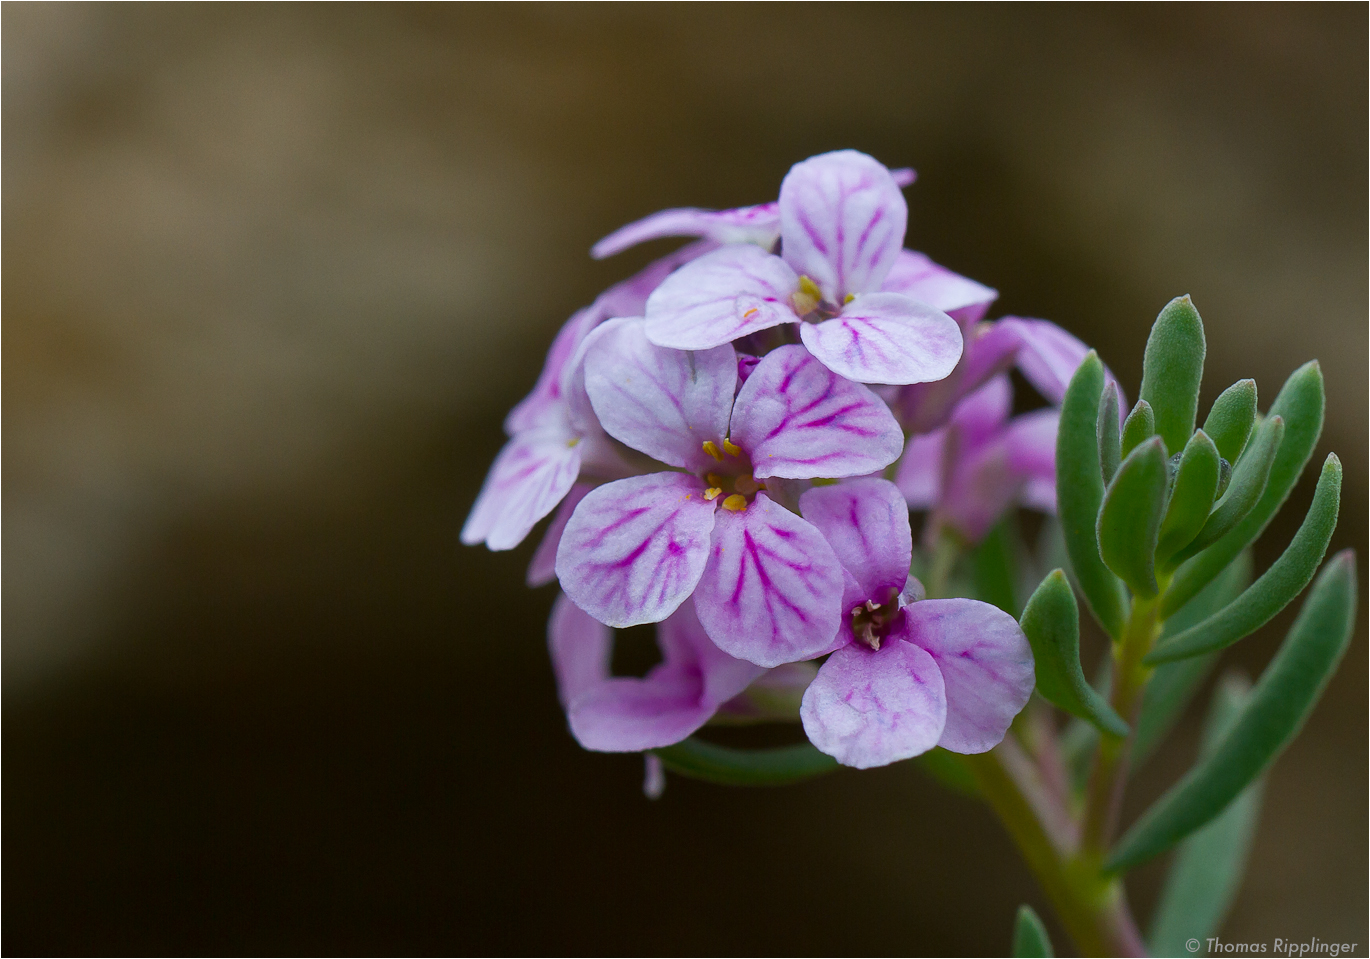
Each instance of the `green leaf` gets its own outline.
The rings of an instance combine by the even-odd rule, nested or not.
[[[1155,416],[1155,430],[1170,450],[1182,450],[1194,430],[1206,346],[1202,322],[1188,295],[1174,298],[1161,312],[1152,327],[1145,350],[1140,398],[1150,404]]]
[[[1121,461],[1121,440],[1119,422],[1119,397],[1117,384],[1110,382],[1105,386],[1100,404],[1096,429],[1101,469],[1101,476],[1105,485],[1111,481]]]
[[[1018,541],[1013,517],[1010,513],[994,526],[972,553],[976,598],[994,605],[1014,616],[1018,615],[1019,609],[1015,591],[1017,579]]]
[[[1035,660],[1037,691],[1047,700],[1065,711],[1090,722],[1116,736],[1126,736],[1130,727],[1084,678],[1079,656],[1079,621],[1076,600],[1063,571],[1057,568],[1045,578],[1029,600],[1021,620],[1021,626],[1030,643]]]
[[[1222,649],[1259,629],[1302,592],[1312,578],[1324,556],[1337,522],[1342,474],[1341,464],[1335,454],[1328,454],[1312,502],[1304,521],[1284,552],[1269,569],[1235,600],[1202,622],[1160,643],[1143,660],[1150,664],[1162,663]]]
[[[1121,584],[1100,559],[1096,533],[1096,522],[1104,494],[1096,432],[1099,405],[1104,383],[1104,368],[1096,354],[1090,350],[1072,378],[1063,398],[1060,415],[1056,453],[1058,513],[1072,569],[1087,604],[1106,632],[1115,637],[1121,636],[1126,619],[1125,599]]]
[[[1324,395],[1322,376],[1317,361],[1303,365],[1289,377],[1271,407],[1268,415],[1282,417],[1285,423],[1285,434],[1272,465],[1265,491],[1256,507],[1235,527],[1216,543],[1178,568],[1161,602],[1159,612],[1162,618],[1168,618],[1193,598],[1257,538],[1280,508],[1298,479],[1318,440],[1323,423]]]
[[[1181,457],[1170,499],[1162,525],[1156,551],[1157,560],[1162,560],[1173,555],[1192,541],[1207,522],[1217,492],[1220,472],[1220,454],[1214,443],[1202,429],[1191,437]]]
[[[934,748],[913,758],[913,762],[932,778],[951,790],[973,798],[981,798],[981,793],[973,774],[966,766],[962,756],[940,747]]]
[[[1151,954],[1163,956],[1189,955],[1183,944],[1190,939],[1203,940],[1216,933],[1240,886],[1259,811],[1262,780],[1258,779],[1244,790],[1218,817],[1183,842],[1169,871],[1152,923],[1148,941]],[[1250,693],[1249,683],[1240,675],[1228,674],[1215,689],[1200,754],[1206,758],[1236,720]]]
[[[720,746],[691,737],[679,743],[652,751],[667,769],[678,774],[718,784],[748,786],[786,785],[835,771],[839,766],[836,760],[822,753],[809,743],[769,749],[749,750]]]
[[[1252,511],[1264,493],[1273,463],[1284,434],[1284,422],[1280,416],[1271,416],[1261,424],[1246,451],[1234,466],[1230,482],[1197,536],[1175,557],[1175,563],[1194,555],[1221,538]]]
[[[1124,422],[1120,442],[1120,455],[1124,458],[1142,442],[1156,435],[1154,417],[1151,406],[1144,400],[1139,400]]]
[[[1215,400],[1205,421],[1203,429],[1213,441],[1222,457],[1235,463],[1244,448],[1254,425],[1257,407],[1257,388],[1254,379],[1243,379],[1228,388]]]
[[[1348,647],[1354,627],[1357,589],[1354,552],[1348,549],[1335,556],[1324,568],[1280,649],[1266,669],[1229,733],[1214,747],[1212,754],[1197,764],[1131,827],[1105,864],[1106,871],[1116,872],[1132,867],[1160,853],[1215,818],[1244,789],[1260,775],[1299,732]]]
[[[1054,952],[1044,925],[1041,919],[1029,905],[1024,904],[1019,907],[1014,925],[1011,956],[1016,957],[1054,957]]]
[[[1163,664],[1156,669],[1146,687],[1131,750],[1129,766],[1132,773],[1139,769],[1170,730],[1216,662],[1219,654],[1215,652]],[[1251,583],[1253,562],[1250,550],[1246,550],[1189,603],[1165,624],[1161,637],[1162,641],[1203,621],[1235,599]]]
[[[1154,556],[1164,508],[1168,478],[1167,454],[1161,437],[1153,437],[1140,445],[1125,458],[1108,489],[1098,516],[1097,533],[1100,554],[1105,564],[1138,595],[1149,598],[1158,592],[1154,566]]]

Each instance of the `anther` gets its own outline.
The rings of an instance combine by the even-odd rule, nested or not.
[[[723,458],[723,454],[719,450],[717,445],[711,440],[705,440],[702,445],[703,451],[712,457],[717,461],[721,462]]]
[[[707,501],[712,501],[723,492],[718,486],[713,486],[706,489],[703,495]]]
[[[726,437],[723,442],[723,446],[726,453],[732,456],[737,456],[742,453],[742,449]]]
[[[723,508],[735,512],[741,512],[746,510],[748,504],[745,496],[738,494],[732,494],[725,498],[722,504]]]

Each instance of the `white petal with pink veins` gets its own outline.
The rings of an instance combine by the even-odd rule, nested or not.
[[[777,204],[773,202],[754,206],[717,211],[694,208],[680,208],[663,210],[620,228],[602,239],[592,247],[591,254],[595,259],[603,259],[643,242],[655,239],[678,236],[706,237],[724,243],[751,243],[770,248],[779,236],[779,216]]]
[[[686,265],[667,277],[648,299],[645,310],[647,339],[659,346],[685,350],[703,350],[725,345],[741,336],[798,319],[792,308],[791,296],[798,288],[798,276],[780,259],[751,244],[727,245]]]
[[[660,621],[675,611],[694,590],[709,558],[710,534],[714,525],[715,504],[703,499],[703,484],[694,477],[677,473],[659,473],[619,480],[594,489],[579,504],[566,527],[557,552],[556,573],[564,591],[584,610],[608,625],[620,627]]]
[[[875,293],[861,296],[844,308],[838,316],[816,324],[805,323],[801,327],[801,337],[805,346],[831,370],[857,382],[901,385],[939,380],[951,374],[961,356],[963,345],[961,330],[956,321],[939,310],[898,294]]]
[[[552,511],[571,488],[579,472],[581,457],[576,437],[565,428],[547,427],[520,433],[508,442],[497,457],[461,533],[461,542],[471,545],[484,541],[490,550],[508,550],[519,544],[538,521]]]
[[[898,488],[885,479],[865,478],[828,486],[816,487],[805,492],[800,501],[802,515],[822,533],[843,566],[857,581],[863,600],[874,599],[879,605],[887,602],[903,590],[908,579],[911,560],[912,544],[908,507]]]
[[[728,655],[767,667],[813,658],[831,649],[839,626],[843,584],[841,568],[832,549],[814,527],[760,493],[744,511],[719,510],[707,566],[695,594],[696,611],[711,640]]]
[[[997,291],[939,265],[923,254],[906,249],[901,250],[893,266],[880,287],[881,291],[898,293],[927,304],[952,316],[966,328],[981,319],[998,295]]]

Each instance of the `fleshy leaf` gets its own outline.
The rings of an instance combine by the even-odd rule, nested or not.
[[[762,492],[742,512],[720,509],[707,564],[694,597],[699,619],[717,646],[734,657],[768,667],[815,657],[832,649],[837,634],[843,590],[842,568],[833,551],[816,528],[771,500]]]
[[[1127,417],[1122,428],[1120,447],[1120,455],[1124,458],[1141,443],[1155,434],[1155,424],[1153,411],[1149,403],[1144,399],[1139,401]]]
[[[1014,924],[1011,955],[1016,957],[1051,957],[1055,955],[1043,922],[1029,905],[1024,904],[1019,907]]]
[[[1182,454],[1157,545],[1156,554],[1158,561],[1163,561],[1173,555],[1192,541],[1207,522],[1217,492],[1221,468],[1219,452],[1213,442],[1202,429],[1191,437]]]
[[[1121,462],[1121,438],[1119,424],[1119,398],[1116,384],[1107,384],[1104,389],[1096,425],[1102,478],[1106,486],[1111,481]]]
[[[647,338],[658,346],[686,350],[702,350],[720,347],[739,337],[783,323],[797,321],[789,299],[798,287],[798,278],[782,259],[748,243],[724,246],[685,265],[667,277],[648,298],[645,309]]]
[[[1128,735],[1128,725],[1084,677],[1079,655],[1079,624],[1076,600],[1063,571],[1057,568],[1045,578],[1031,597],[1021,619],[1021,626],[1031,645],[1036,665],[1037,691],[1050,702],[1069,713],[1092,723],[1097,727],[1119,737]]]
[[[1167,480],[1167,459],[1164,443],[1160,437],[1152,437],[1133,450],[1123,462],[1109,487],[1099,514],[1097,531],[1100,554],[1105,564],[1137,594],[1148,598],[1156,595],[1158,588],[1155,575],[1154,556],[1165,503]]]
[[[961,329],[954,319],[937,309],[896,293],[872,293],[857,297],[836,316],[818,323],[804,323],[799,329],[804,345],[832,371],[858,382],[901,385],[935,381],[948,377],[961,357],[963,346]]]
[[[1215,663],[1219,654],[1213,653],[1160,664],[1147,683],[1131,749],[1129,767],[1133,773],[1143,765],[1177,720]],[[1238,596],[1251,583],[1253,560],[1248,549],[1189,603],[1164,624],[1161,642],[1201,622],[1221,609]]]
[[[1221,456],[1231,462],[1236,462],[1244,448],[1254,425],[1257,409],[1257,387],[1254,379],[1243,379],[1227,388],[1213,403],[1203,428],[1213,441]]]
[[[1355,623],[1357,585],[1354,553],[1347,549],[1333,558],[1324,568],[1276,656],[1266,668],[1231,730],[1223,737],[1206,759],[1202,760],[1146,812],[1123,837],[1104,866],[1109,872],[1119,872],[1148,860],[1212,820],[1274,761],[1301,729],[1349,645]]]
[[[1197,939],[1202,940],[1216,934],[1238,890],[1254,834],[1260,806],[1262,783],[1260,779],[1245,789],[1222,814],[1183,842],[1169,871],[1151,925],[1148,943],[1152,955],[1189,955],[1184,943]],[[1231,727],[1250,695],[1249,683],[1239,675],[1227,675],[1216,689],[1204,733],[1201,756],[1206,756]]]
[[[1216,542],[1254,509],[1264,492],[1274,460],[1284,434],[1284,423],[1281,417],[1273,416],[1266,419],[1258,428],[1254,437],[1245,452],[1235,465],[1229,483],[1202,528],[1192,542],[1179,553],[1173,562],[1189,558]]]
[[[1161,311],[1152,327],[1145,350],[1140,398],[1150,404],[1155,415],[1155,431],[1165,442],[1167,449],[1182,450],[1194,430],[1206,346],[1202,322],[1189,297],[1185,295],[1174,299]]]
[[[895,461],[902,450],[903,434],[886,405],[869,388],[839,377],[798,345],[786,345],[769,352],[752,372],[737,395],[730,428],[733,442],[741,446],[751,457],[756,478],[790,478],[841,477],[874,473]]]
[[[1104,369],[1096,354],[1091,350],[1072,378],[1063,398],[1056,453],[1057,509],[1071,565],[1087,604],[1096,618],[1111,636],[1121,636],[1126,616],[1122,584],[1104,564],[1099,553],[1096,524],[1104,493],[1099,457],[1096,428],[1101,395],[1104,384]]]
[[[1328,455],[1307,515],[1288,547],[1275,563],[1235,600],[1202,622],[1160,643],[1144,660],[1149,663],[1160,663],[1219,650],[1249,635],[1269,621],[1308,585],[1322,560],[1337,522],[1342,474],[1341,461],[1333,454]]]
[[[556,572],[564,590],[576,604],[607,625],[621,627],[659,621],[674,612],[694,590],[708,561],[710,534],[714,526],[715,504],[704,499],[702,482],[693,477],[676,473],[658,473],[616,481],[594,489],[578,505],[566,527],[557,553]]]
[[[653,751],[667,769],[681,775],[723,785],[752,786],[772,786],[787,785],[836,771],[840,766],[834,759],[822,753],[809,743],[769,749],[750,750],[725,747],[691,737],[679,743]]]
[[[1254,509],[1216,543],[1178,568],[1161,602],[1160,615],[1167,618],[1187,603],[1257,538],[1280,508],[1298,479],[1316,444],[1322,428],[1324,408],[1323,380],[1319,366],[1315,360],[1296,370],[1285,383],[1269,411],[1269,416],[1281,416],[1285,423],[1285,435],[1279,446],[1264,493]]]

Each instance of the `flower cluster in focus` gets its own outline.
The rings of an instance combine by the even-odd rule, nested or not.
[[[866,768],[906,759],[938,746],[960,753],[982,753],[998,744],[1034,689],[1033,653],[1014,615],[982,601],[939,595],[945,584],[924,585],[909,572],[916,553],[910,509],[926,513],[921,536],[976,544],[1012,509],[1055,510],[1056,407],[1088,348],[1044,319],[984,319],[997,293],[903,247],[908,211],[901,191],[914,177],[855,151],[838,151],[800,162],[784,177],[777,201],[734,210],[667,210],[623,228],[596,245],[595,256],[608,256],[646,240],[680,235],[693,241],[611,289],[570,318],[556,337],[535,388],[505,420],[508,437],[462,530],[462,542],[509,550],[552,515],[528,572],[529,585],[560,582],[548,637],[562,701],[576,740],[593,751],[645,751],[678,743],[715,718],[796,715],[813,745],[845,765]],[[655,623],[662,660],[644,677],[611,676],[612,629]],[[1014,417],[1010,372],[1014,367],[1050,406]]]

